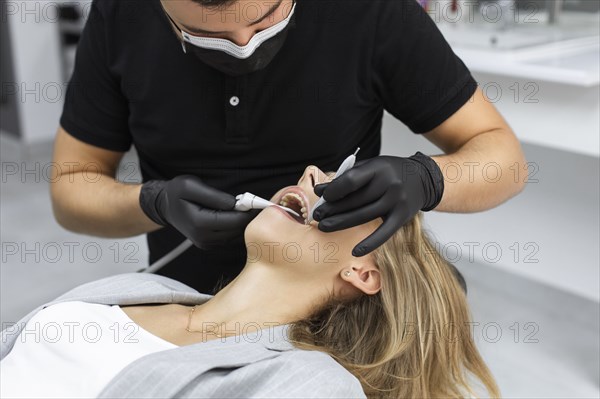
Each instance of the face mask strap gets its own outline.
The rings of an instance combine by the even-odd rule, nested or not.
[[[160,5],[163,10],[163,12],[168,19],[173,28],[181,35],[181,39],[178,35],[178,40],[180,41],[182,48],[183,52],[187,55],[187,51],[185,41],[183,38],[183,31],[182,31],[164,8],[161,3]]]

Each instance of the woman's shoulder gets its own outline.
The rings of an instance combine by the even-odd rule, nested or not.
[[[285,353],[280,356],[279,360],[287,365],[281,370],[289,370],[287,377],[283,376],[283,378],[289,378],[291,382],[305,381],[317,390],[316,397],[330,397],[365,398],[364,392],[359,380],[327,353],[319,351],[295,349]]]
[[[65,294],[70,294],[78,292],[84,292],[88,293],[98,291],[105,292],[108,290],[113,290],[122,293],[137,291],[141,288],[151,286],[161,286],[168,290],[195,293],[199,293],[196,290],[178,281],[165,276],[148,273],[122,273],[113,275],[87,282],[75,287]]]
[[[291,361],[298,364],[305,371],[311,374],[320,374],[320,373],[329,375],[336,374],[351,380],[358,380],[346,369],[331,356],[327,353],[316,350],[311,350],[297,349],[297,348],[286,353],[287,361]],[[299,371],[299,369],[295,369],[295,371]]]
[[[170,303],[174,302],[187,303],[198,303],[211,297],[210,295],[202,294],[190,287],[176,280],[164,276],[147,273],[121,273],[88,282],[75,287],[55,299],[52,303],[70,300],[79,300],[107,304],[130,304],[151,302],[152,303]]]

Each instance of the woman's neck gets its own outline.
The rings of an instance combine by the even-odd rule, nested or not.
[[[266,328],[289,323],[306,318],[327,292],[326,287],[303,279],[296,275],[290,274],[294,271],[287,265],[277,266],[270,264],[251,263],[247,265],[238,276],[212,298],[203,304],[196,307],[191,322],[191,329],[202,329],[206,330],[215,329],[223,335],[236,335],[243,334]]]

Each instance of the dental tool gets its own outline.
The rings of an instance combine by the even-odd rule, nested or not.
[[[359,151],[361,147],[358,147],[354,154],[347,157],[342,163],[338,169],[335,174],[334,179],[340,176],[348,170],[352,168],[356,161],[356,155]],[[326,201],[322,195],[321,198],[317,201],[308,214],[307,223],[311,223],[314,219],[313,218],[313,214],[316,208],[326,202]]]
[[[235,197],[237,201],[235,205],[234,209],[240,211],[248,211],[252,209],[264,209],[270,206],[275,206],[280,208],[299,217],[301,217],[297,212],[289,208],[279,205],[267,200],[250,193],[246,192]]]
[[[186,239],[176,247],[168,253],[147,267],[137,270],[137,272],[149,273],[153,273],[160,269],[177,257],[184,252],[193,245],[192,240]]]

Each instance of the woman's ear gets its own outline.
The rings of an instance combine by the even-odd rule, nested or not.
[[[348,267],[343,269],[340,273],[342,279],[351,284],[359,290],[368,295],[375,295],[381,288],[381,275],[377,267],[371,262],[357,262]]]

